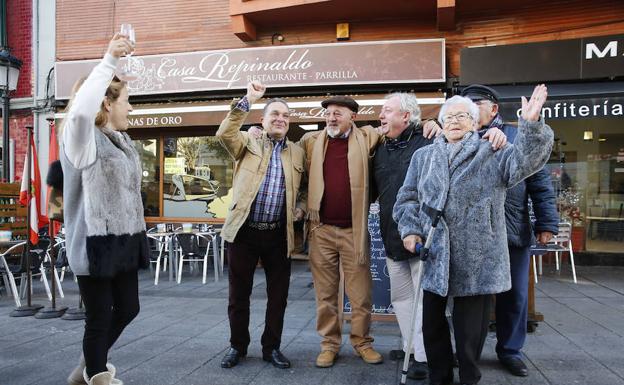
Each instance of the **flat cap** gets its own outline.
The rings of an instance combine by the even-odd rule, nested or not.
[[[482,85],[478,84],[474,84],[467,87],[462,90],[460,94],[463,96],[467,97],[473,101],[488,100],[494,103],[498,104],[499,100],[499,96],[497,92],[493,89],[489,87]]]
[[[326,108],[330,105],[336,105],[343,106],[348,108],[352,111],[356,113],[359,111],[359,104],[353,99],[349,97],[345,96],[334,96],[321,102],[322,108]]]

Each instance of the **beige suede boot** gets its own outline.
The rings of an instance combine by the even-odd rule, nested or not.
[[[87,385],[123,385],[123,382],[121,380],[114,378],[114,374],[110,371],[104,372],[99,373],[89,379],[85,368],[83,371],[83,379]]]
[[[79,363],[72,371],[68,377],[67,380],[68,385],[87,385],[87,381],[84,380],[83,372],[85,368],[85,364],[84,355],[81,355]],[[114,379],[116,372],[116,368],[111,364],[107,362],[106,366],[108,370],[112,375]]]
[[[84,379],[89,381],[86,383],[89,385],[112,385],[113,376],[112,376],[110,372],[102,372],[97,374],[89,379],[88,378],[86,374],[86,371],[84,371]]]

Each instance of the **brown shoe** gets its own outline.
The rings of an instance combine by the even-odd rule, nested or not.
[[[360,356],[363,360],[365,362],[369,364],[378,364],[383,362],[383,356],[372,348],[373,347],[367,346],[369,347],[357,348],[356,351],[356,355]]]
[[[325,368],[332,367],[334,364],[337,357],[337,353],[332,351],[326,350],[324,350],[320,352],[320,353],[317,357],[316,362],[316,366],[320,368]]]

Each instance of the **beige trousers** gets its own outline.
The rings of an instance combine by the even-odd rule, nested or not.
[[[322,225],[311,230],[310,237],[310,263],[316,295],[317,313],[317,330],[323,339],[321,343],[321,350],[339,351],[342,339],[339,315],[339,265],[343,269],[346,293],[351,304],[352,315],[350,340],[353,347],[357,349],[371,346],[373,339],[369,334],[372,302],[371,295],[372,284],[369,264],[361,265],[357,263],[354,251],[352,228],[341,228],[329,225]]]

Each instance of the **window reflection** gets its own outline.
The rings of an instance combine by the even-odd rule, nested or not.
[[[231,197],[232,163],[229,156],[215,137],[204,136],[202,137],[170,137],[164,138],[164,192],[163,196],[164,216],[168,217],[209,218],[225,218]]]

